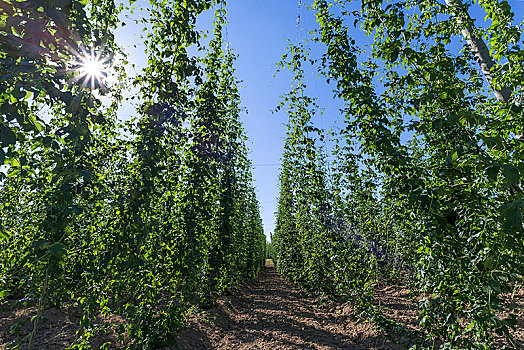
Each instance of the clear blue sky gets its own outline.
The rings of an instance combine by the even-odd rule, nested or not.
[[[241,80],[240,91],[242,102],[249,112],[241,117],[250,143],[251,155],[254,166],[253,174],[261,207],[261,213],[266,235],[269,240],[269,233],[274,231],[275,212],[278,193],[277,187],[279,166],[285,132],[285,115],[270,113],[279,104],[279,96],[287,91],[290,85],[289,79],[280,74],[275,78],[271,77],[276,73],[277,63],[289,44],[287,39],[296,37],[298,2],[277,0],[229,0],[228,11],[229,24],[227,30],[232,47],[239,56],[236,66],[237,70],[237,77]]]
[[[251,144],[255,183],[259,200],[261,204],[261,213],[266,234],[269,241],[269,232],[274,232],[276,204],[278,193],[278,178],[280,159],[283,149],[286,117],[285,113],[272,114],[271,111],[278,105],[281,95],[290,91],[292,77],[289,72],[284,71],[273,77],[277,70],[277,63],[289,45],[289,40],[295,41],[306,34],[297,31],[298,1],[286,0],[230,0],[228,7],[228,39],[239,57],[236,65],[238,78],[243,81],[240,86],[240,92],[243,104],[248,110],[248,114],[243,115],[244,126]],[[301,8],[301,26],[302,30],[311,29],[316,22],[313,14]]]
[[[291,41],[301,40],[308,30],[314,29],[316,24],[314,14],[303,7],[300,12],[301,16],[300,31],[297,31],[297,19],[299,11],[299,0],[228,0],[228,15],[227,38],[235,52],[239,55],[236,65],[236,76],[241,80],[240,91],[243,106],[249,113],[241,115],[249,141],[254,168],[255,185],[261,206],[261,214],[266,234],[269,240],[269,232],[274,232],[276,203],[278,192],[278,174],[285,133],[286,117],[284,113],[272,114],[271,111],[278,105],[281,95],[289,91],[291,84],[291,76],[289,72],[281,72],[274,78],[277,68],[276,64],[280,59]],[[310,93],[317,96],[321,106],[327,106],[323,117],[316,120],[319,125],[328,129],[335,125],[340,104],[332,99],[330,89],[321,79],[315,79],[312,75],[308,81]],[[117,31],[117,41],[130,53],[129,60],[139,67],[144,66],[146,57],[140,36],[142,27],[126,20],[127,26]],[[524,11],[524,0],[509,0],[515,15],[516,22],[522,22]],[[132,106],[122,108],[121,114],[125,119],[125,114],[134,114]],[[209,22],[212,17],[212,13],[203,17],[202,23]],[[139,0],[136,6],[146,6],[147,1]],[[137,12],[131,18],[139,18],[143,13]],[[357,37],[358,42],[370,41],[362,37]],[[478,21],[483,19],[483,15],[479,13]]]

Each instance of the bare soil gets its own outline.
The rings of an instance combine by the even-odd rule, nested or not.
[[[270,264],[256,280],[240,288],[234,296],[225,297],[219,300],[217,307],[190,318],[187,329],[180,331],[176,339],[180,349],[241,349],[366,349],[405,349],[411,346],[409,338],[394,338],[387,336],[369,322],[359,323],[354,319],[351,305],[335,302],[323,303],[317,298],[312,297],[283,280]],[[411,297],[409,289],[404,286],[385,286],[375,291],[374,296],[384,315],[402,325],[408,330],[417,330],[418,307]],[[520,289],[515,294],[507,296],[507,308],[516,310],[517,322],[516,331],[510,331],[518,349],[524,349],[524,289]],[[501,348],[505,345],[510,345],[505,338],[499,337],[498,341]],[[500,318],[506,318],[510,313],[503,313]]]
[[[375,299],[379,304],[384,315],[402,325],[409,330],[420,330],[416,325],[419,311],[416,303],[410,295],[410,290],[404,286],[396,286],[387,286],[377,289],[374,294]],[[514,314],[516,318],[515,330],[510,329],[509,332],[517,349],[524,349],[524,287],[516,289],[514,293],[503,296],[504,304],[503,302],[504,311],[497,315],[502,319],[510,318],[510,314]],[[505,346],[510,348],[514,348],[510,342],[503,336],[495,335],[495,339],[497,348]]]
[[[222,350],[267,349],[271,350],[290,349],[337,349],[374,350],[403,349],[394,338],[389,337],[369,322],[358,323],[354,318],[352,306],[341,302],[328,302],[309,295],[281,278],[270,263],[255,280],[241,286],[231,295],[221,297],[214,308],[190,316],[184,329],[176,334],[176,345],[162,350],[181,349],[211,349]],[[82,313],[78,308],[66,307],[59,309],[49,309],[45,311],[34,341],[34,350],[47,350],[64,349],[74,344]],[[414,325],[418,315],[416,304],[411,299],[407,288],[400,286],[388,286],[375,290],[375,297],[385,315],[410,329],[417,329]],[[31,317],[37,314],[36,307],[18,306],[17,308],[0,311],[0,350],[8,349],[32,332]],[[113,315],[107,318],[99,317],[92,343],[93,349],[99,349],[104,342],[111,343],[110,349],[117,349],[128,343],[126,339],[122,342],[117,341],[118,335],[114,326],[126,323],[121,317]],[[519,289],[514,295],[508,296],[508,307],[517,310],[517,330],[512,333],[518,348],[524,349],[524,289]],[[18,323],[18,335],[12,332]],[[506,342],[501,338],[501,344]]]
[[[396,345],[383,334],[377,332],[371,323],[358,323],[351,319],[349,307],[334,303],[319,303],[318,298],[314,298],[295,288],[279,276],[273,267],[266,267],[256,280],[240,289],[238,295],[222,298],[216,307],[199,316],[191,319],[187,328],[178,334],[177,342],[180,349],[273,349],[370,349],[374,350],[399,349]]]
[[[76,343],[77,339],[77,333],[82,315],[78,308],[71,306],[59,308],[51,308],[44,311],[38,325],[33,342],[33,350],[54,350],[65,349]],[[19,346],[17,349],[28,349],[27,345],[29,337],[33,329],[32,318],[37,315],[37,307],[28,307],[21,305],[13,309],[4,309],[0,314],[0,350],[9,349]],[[95,349],[99,349],[103,343],[111,343],[110,349],[115,349],[119,347],[117,344],[123,344],[127,339],[123,341],[118,341],[118,335],[114,325],[123,324],[124,320],[117,315],[113,315],[106,317],[99,315],[96,320],[93,331],[97,334],[91,339],[91,346]]]

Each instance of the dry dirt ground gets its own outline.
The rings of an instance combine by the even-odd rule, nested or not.
[[[404,349],[411,345],[408,338],[404,339],[401,346],[370,323],[357,323],[352,316],[352,307],[334,302],[324,303],[295,288],[278,275],[273,267],[266,267],[257,279],[239,289],[235,296],[225,297],[218,301],[218,306],[201,315],[190,319],[188,327],[178,334],[179,349],[215,349],[219,350],[240,349],[268,349],[272,350],[289,349],[368,349],[373,350],[384,349]],[[401,286],[388,286],[375,290],[375,298],[385,315],[411,330],[417,329],[414,325],[418,316],[417,305],[411,300],[409,289]],[[524,289],[507,299],[509,306],[517,310],[517,330],[512,333],[518,349],[524,349]],[[499,339],[500,345],[507,344],[506,339]]]
[[[80,320],[82,315],[79,309],[70,306],[61,308],[52,308],[44,311],[36,332],[33,344],[33,350],[56,350],[65,349],[75,344],[76,333],[79,328]],[[0,313],[0,350],[12,349],[16,344],[22,344],[18,349],[24,350],[27,349],[27,340],[33,328],[31,320],[37,313],[37,307],[28,307],[20,306],[12,310],[5,310]],[[118,336],[115,327],[102,326],[105,324],[121,324],[124,322],[122,318],[116,315],[108,317],[97,317],[96,334],[91,343],[93,349],[100,349],[101,345],[105,343],[118,344],[117,340]],[[112,345],[110,349],[115,349],[119,346]]]
[[[218,306],[208,311],[204,317],[201,316],[190,320],[189,327],[178,334],[178,344],[180,349],[268,349],[273,350],[290,349],[399,349],[385,335],[377,333],[374,326],[368,323],[356,324],[348,315],[348,311],[341,306],[330,303],[319,304],[318,300],[309,296],[286,282],[278,275],[273,267],[266,267],[255,281],[241,288],[238,295],[226,297],[219,301]]]
[[[401,349],[393,340],[375,329],[372,323],[358,323],[353,320],[351,307],[342,303],[332,302],[320,303],[318,298],[311,297],[282,279],[276,272],[273,266],[264,268],[258,278],[240,287],[232,295],[221,297],[216,306],[204,312],[190,316],[186,327],[176,335],[177,345],[163,350],[186,349],[211,349],[222,350],[267,349],[271,350],[290,349],[368,349],[372,350]],[[35,341],[35,350],[47,350],[64,349],[73,344],[81,315],[79,310],[71,307],[60,309],[49,309],[44,312],[44,321],[40,323]],[[388,286],[376,291],[376,298],[387,316],[409,327],[417,318],[416,306],[410,300],[408,290],[402,287]],[[21,307],[0,312],[0,350],[11,348],[7,345],[18,337],[9,331],[20,321],[20,335],[28,335],[32,328],[30,318],[36,314],[36,307]],[[514,334],[518,347],[524,348],[524,290],[520,290],[511,299],[510,303],[519,310],[517,330]],[[117,337],[115,329],[109,328],[105,332],[99,330],[92,343],[93,349],[97,349],[105,342],[112,342],[111,349],[121,348],[123,344],[116,341]],[[100,320],[99,324],[107,323],[120,324],[126,322],[117,316],[108,319]]]

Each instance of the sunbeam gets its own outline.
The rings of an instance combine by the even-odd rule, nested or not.
[[[101,57],[100,53],[96,55],[92,49],[91,52],[84,51],[82,54],[78,55],[77,68],[78,75],[75,80],[82,80],[82,84],[84,87],[89,86],[93,91],[97,86],[104,90],[105,86],[103,79],[107,77],[109,67],[108,62],[108,58]]]

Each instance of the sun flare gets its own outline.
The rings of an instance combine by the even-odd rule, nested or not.
[[[81,70],[83,75],[90,79],[92,78],[96,78],[98,79],[102,78],[104,70],[104,65],[102,61],[101,61],[96,57],[87,57],[83,59],[82,66]]]
[[[79,74],[75,80],[82,80],[83,86],[89,86],[92,90],[98,87],[105,89],[105,85],[104,81],[108,74],[109,67],[108,63],[108,59],[100,56],[91,51],[92,52],[84,52],[80,55],[78,55],[77,67],[77,71]]]

